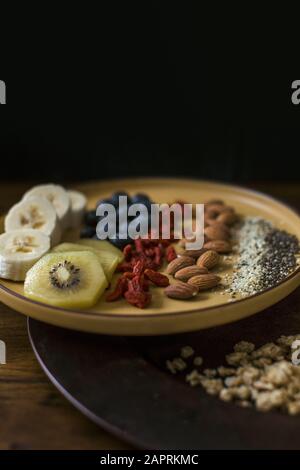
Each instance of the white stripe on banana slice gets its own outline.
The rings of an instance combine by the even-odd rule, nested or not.
[[[63,230],[67,229],[70,224],[71,208],[70,200],[69,196],[67,192],[62,186],[58,185],[50,184],[44,185],[39,185],[32,188],[32,189],[25,193],[23,199],[26,200],[30,197],[34,196],[41,197],[46,197],[53,205],[57,213],[60,223],[62,231]]]
[[[84,215],[87,203],[87,199],[86,199],[85,195],[80,192],[73,190],[69,190],[68,193],[70,198],[71,204],[71,215],[70,228],[78,228],[81,224],[83,220]]]
[[[50,237],[41,231],[33,229],[21,229],[5,233],[0,235],[0,277],[16,281],[24,281],[27,272],[41,257],[49,251],[50,247]]]
[[[38,230],[44,233],[50,237],[52,246],[57,245],[61,239],[61,229],[57,214],[53,206],[46,198],[42,197],[32,196],[25,200],[23,200],[12,207],[6,216],[4,224],[6,233],[15,230],[29,228]]]

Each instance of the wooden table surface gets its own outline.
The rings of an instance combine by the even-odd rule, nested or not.
[[[60,394],[45,376],[36,360],[29,343],[26,325],[26,318],[0,303],[0,339],[6,343],[7,353],[7,364],[0,366],[0,413],[2,424],[0,428],[0,449],[104,449],[108,450],[117,449],[130,449],[129,445],[122,442],[95,425],[82,415],[64,398]],[[295,207],[300,207],[300,184],[268,184],[261,183],[251,186],[288,202]],[[8,184],[3,182],[0,186],[0,207],[1,213],[5,212],[11,205],[19,200],[24,192],[31,185],[22,183]]]

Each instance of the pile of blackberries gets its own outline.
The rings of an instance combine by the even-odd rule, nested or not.
[[[134,241],[128,237],[128,233],[126,239],[119,239],[118,235],[122,228],[119,225],[119,215],[120,211],[119,204],[119,196],[126,196],[127,200],[126,215],[128,212],[128,207],[135,203],[144,204],[148,209],[150,215],[151,206],[152,202],[146,194],[138,193],[131,197],[125,192],[121,191],[113,194],[110,198],[99,200],[97,204],[95,209],[86,212],[84,221],[85,225],[81,231],[81,238],[90,238],[97,239],[96,227],[101,218],[95,214],[97,209],[101,204],[111,204],[115,207],[117,214],[117,229],[116,238],[108,239],[111,243],[121,249],[127,244]],[[127,224],[134,219],[134,217],[130,217],[127,215]]]

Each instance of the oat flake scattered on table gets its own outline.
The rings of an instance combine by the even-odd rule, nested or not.
[[[254,407],[258,410],[266,412],[275,409],[294,415],[300,414],[300,367],[292,364],[291,359],[291,346],[294,341],[300,338],[300,334],[292,336],[281,336],[274,342],[267,343],[256,349],[254,344],[247,341],[242,341],[236,344],[233,351],[226,356],[227,365],[212,369],[199,369],[194,368],[185,374],[185,380],[192,386],[202,386],[209,394],[217,396],[222,400],[228,402],[233,402],[242,407]],[[187,361],[181,360],[179,365],[176,357],[173,361],[167,361],[167,368],[174,374],[195,366],[194,357],[189,357]],[[199,366],[203,363],[199,360]]]

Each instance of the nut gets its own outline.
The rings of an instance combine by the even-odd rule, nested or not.
[[[223,212],[218,215],[216,221],[220,223],[228,225],[232,225],[237,220],[237,216],[233,211],[229,210]]]
[[[203,249],[195,250],[188,250],[186,249],[180,253],[178,253],[178,255],[179,257],[184,256],[193,257],[191,258],[196,258],[196,259],[203,254],[206,250],[202,248]]]
[[[198,258],[197,262],[197,266],[202,267],[204,267],[203,266],[209,270],[218,264],[220,258],[219,254],[215,251],[211,250],[209,250],[205,252]]]
[[[179,280],[181,281],[185,281],[185,282],[192,277],[196,275],[202,274],[206,274],[208,273],[208,269],[204,266],[199,266],[193,265],[195,266],[190,266],[183,268],[176,272],[174,277]]]
[[[188,284],[194,285],[198,287],[199,290],[204,290],[209,289],[218,285],[221,279],[220,277],[214,274],[208,273],[210,274],[206,274],[198,275],[192,277],[188,280]]]
[[[227,206],[226,206],[222,203],[218,203],[219,202],[215,203],[211,203],[205,204],[205,212],[214,212],[215,214],[219,214],[226,210]]]
[[[189,239],[183,238],[179,240],[178,245],[180,247],[185,248],[187,242],[188,243],[195,242],[196,238],[197,237],[192,237]]]
[[[189,299],[197,295],[198,291],[198,290],[197,286],[188,284],[180,281],[176,283],[168,286],[164,291],[165,295],[166,295],[171,298],[178,299],[180,300]]]
[[[210,240],[204,244],[204,248],[208,249],[206,250],[211,250],[215,251],[219,253],[226,253],[230,252],[232,248],[230,243],[228,241],[224,240]]]
[[[228,233],[228,236],[230,236],[230,230],[228,226],[226,224],[219,221],[217,220],[219,219],[215,219],[207,217],[205,219],[205,226],[213,226],[218,227],[227,233]]]
[[[221,227],[217,225],[208,225],[204,230],[204,232],[206,236],[209,240],[226,240],[230,237],[229,236],[228,230]]]
[[[208,209],[208,210],[205,211],[204,216],[204,220],[207,225],[207,221],[211,221],[216,220],[216,219],[219,214],[220,213],[213,210]]]
[[[168,264],[166,271],[168,274],[173,275],[179,270],[185,267],[190,266],[195,264],[195,259],[191,257],[185,256],[180,256],[175,259]]]

